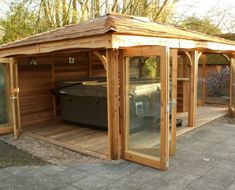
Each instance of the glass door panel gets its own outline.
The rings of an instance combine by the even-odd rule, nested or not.
[[[11,109],[11,103],[9,99],[10,92],[9,75],[8,76],[9,70],[9,65],[5,63],[0,63],[0,135],[13,132],[12,120],[11,119],[12,114]]]
[[[6,72],[6,65],[4,64],[0,64],[0,126],[5,127],[6,127],[9,121],[8,112],[9,108],[8,99],[8,92],[7,88],[8,86]]]
[[[150,53],[143,47],[134,50],[135,55],[124,56],[126,73],[125,84],[126,88],[125,90],[126,94],[125,109],[126,120],[125,129],[125,159],[126,159],[153,167],[164,170],[168,169],[169,147],[169,106],[165,103],[169,101],[169,73],[167,68],[169,63],[167,51],[163,48],[158,47],[154,53]],[[137,53],[140,49],[140,55]]]
[[[161,116],[160,103],[161,85],[159,68],[160,70],[160,62],[159,57],[155,56],[150,57],[132,57],[126,59],[129,69],[128,78],[129,88],[128,93],[129,97],[128,101],[129,123],[128,137],[127,142],[128,150],[147,155],[159,159],[160,157],[160,120]]]
[[[20,134],[21,130],[20,125],[19,96],[18,79],[18,71],[16,62],[12,62],[10,63],[8,59],[3,59],[4,63],[0,63],[0,135],[3,134],[14,132],[15,139],[16,138],[18,138]]]

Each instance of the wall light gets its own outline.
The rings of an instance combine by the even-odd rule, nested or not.
[[[36,58],[30,57],[29,60],[29,64],[32,65],[37,65],[37,63]]]
[[[69,64],[75,64],[75,58],[73,57],[69,57]]]

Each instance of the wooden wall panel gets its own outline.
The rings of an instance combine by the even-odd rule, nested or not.
[[[53,101],[50,91],[53,85],[52,79],[51,64],[45,64],[47,63],[35,65],[24,64],[20,63],[18,67],[19,75],[20,100],[21,120],[22,126],[26,126],[41,122],[47,121],[53,118]]]
[[[75,80],[79,78],[87,78],[88,76],[88,58],[87,53],[75,53],[77,54],[73,54],[65,56],[58,56],[54,58],[55,81],[71,80]],[[74,57],[75,59],[75,63],[73,64],[69,64],[69,57]]]
[[[106,72],[102,63],[97,56],[92,53],[91,52],[89,57],[88,52],[83,52],[81,53],[60,55],[53,57],[36,57],[37,65],[29,65],[29,58],[18,58],[19,68],[19,77],[20,99],[20,104],[22,123],[23,126],[28,126],[40,122],[51,120],[56,113],[52,111],[55,109],[55,105],[53,105],[54,100],[50,90],[54,88],[55,82],[59,81],[70,80],[77,80],[83,78],[88,78],[90,72],[90,77],[95,77],[106,76]],[[75,57],[75,64],[69,64],[69,57]],[[90,59],[90,67],[88,63]]]
[[[189,95],[189,80],[185,79],[186,80],[181,79],[183,80],[178,79],[177,84],[177,112],[188,112],[189,98],[188,93]]]

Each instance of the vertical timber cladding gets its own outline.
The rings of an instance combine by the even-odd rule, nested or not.
[[[105,76],[106,72],[100,60],[94,55],[90,54],[91,76],[89,76],[89,65],[88,52],[84,52],[80,53],[76,53],[63,55],[55,55],[48,57],[36,57],[37,65],[29,65],[29,58],[18,58],[19,81],[20,95],[20,99],[21,121],[23,126],[28,126],[33,124],[51,120],[54,118],[53,97],[50,91],[55,86],[54,82],[66,80],[75,80],[81,78],[94,77],[101,76]],[[69,55],[75,58],[75,64],[69,64],[68,60]]]
[[[53,57],[54,67],[54,73],[55,81],[74,80],[81,78],[87,78],[88,76],[88,60],[87,53],[73,53],[75,54],[60,55]],[[73,64],[69,64],[69,57],[73,57],[74,58],[74,62]]]
[[[54,59],[55,75],[55,81],[68,80],[75,80],[80,78],[95,77],[104,77],[106,76],[106,72],[100,59],[91,52],[78,52],[80,53],[75,53],[62,56],[56,56],[52,59]],[[68,61],[68,57],[73,57],[75,61],[75,63],[73,64],[69,64]]]
[[[43,58],[37,59],[37,65],[29,65],[29,58],[18,58],[18,67],[19,83],[20,95],[19,93],[20,98],[21,122],[22,126],[28,126],[37,123],[50,120],[53,118],[53,100],[50,91],[53,87],[52,68],[48,58]]]

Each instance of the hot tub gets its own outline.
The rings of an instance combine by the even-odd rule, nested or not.
[[[73,123],[81,125],[86,125],[90,127],[92,126],[107,129],[107,91],[106,84],[103,82],[84,81],[76,84],[69,85],[71,86],[61,88],[59,91],[60,106],[61,112],[61,116],[64,122],[69,123]]]

